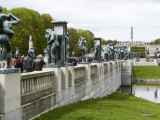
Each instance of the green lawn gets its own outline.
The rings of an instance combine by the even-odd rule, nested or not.
[[[133,78],[137,78],[152,79],[160,79],[160,66],[134,66],[133,69]]]
[[[137,98],[132,95],[130,95],[119,93],[115,93],[107,97],[99,99],[91,99],[84,101],[82,101],[69,105],[59,108],[57,108],[47,113],[42,115],[34,120],[160,120],[160,104],[158,104],[143,100],[144,99]]]

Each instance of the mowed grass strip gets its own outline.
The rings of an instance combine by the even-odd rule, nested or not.
[[[153,103],[139,98],[135,97],[132,95],[125,94],[121,93],[115,93],[107,97],[95,99],[91,99],[84,101],[82,101],[69,105],[59,108],[57,108],[44,114],[34,120],[160,120],[160,104]]]
[[[137,78],[138,80],[138,78],[147,79],[160,79],[160,66],[134,66],[133,69],[133,78]]]

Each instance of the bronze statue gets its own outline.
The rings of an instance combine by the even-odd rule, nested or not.
[[[88,50],[88,45],[86,39],[84,37],[80,36],[78,44],[79,48],[82,52],[82,62],[86,62],[86,60],[85,55]]]
[[[107,45],[104,49],[104,60],[107,61],[109,60],[109,49],[108,51],[109,47]]]
[[[94,56],[93,54],[94,61],[98,61],[98,58],[99,46],[97,43],[97,41],[94,41]]]
[[[13,25],[15,25],[19,23],[20,21],[19,19],[10,13],[7,15],[3,14],[2,12],[2,8],[0,5],[0,44],[3,44],[7,50],[7,68],[10,68],[11,52],[11,46],[10,39],[13,37],[14,33],[11,29],[12,29]],[[14,20],[11,20],[12,19]]]
[[[46,36],[48,46],[47,46],[48,60],[49,65],[51,63],[51,59],[52,61],[53,67],[56,63],[56,51],[58,46],[59,46],[57,34],[51,29],[47,29],[46,32],[45,38]]]
[[[66,39],[67,45],[66,53],[67,55],[67,60],[69,57],[69,47],[70,49],[69,45],[69,41],[68,32],[67,33]]]

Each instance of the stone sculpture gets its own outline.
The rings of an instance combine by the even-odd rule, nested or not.
[[[79,48],[82,52],[82,62],[86,62],[86,60],[85,55],[88,50],[88,45],[86,39],[84,37],[80,36],[78,44]]]
[[[19,56],[19,49],[20,48],[16,47],[16,56]]]
[[[7,50],[7,68],[10,68],[11,52],[11,46],[10,39],[13,37],[14,33],[11,29],[12,29],[13,25],[15,25],[19,23],[20,21],[19,19],[10,13],[7,15],[3,14],[2,12],[2,8],[0,5],[0,44],[3,44]],[[12,19],[14,20],[11,20]]]
[[[45,38],[47,39],[47,45],[48,43],[47,47],[48,59],[48,63],[51,64],[51,59],[52,61],[53,66],[55,66],[56,62],[56,51],[58,46],[59,46],[57,34],[51,29],[47,29],[46,32]]]
[[[29,51],[30,51],[32,47],[33,49],[33,44],[32,37],[30,34],[29,39]]]

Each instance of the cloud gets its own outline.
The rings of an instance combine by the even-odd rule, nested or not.
[[[150,41],[160,37],[160,23],[159,25],[160,17],[160,1],[158,0],[102,0],[44,0],[7,0],[1,0],[1,5],[8,8],[9,9],[17,7],[25,7],[36,10],[42,14],[43,13],[49,13],[54,19],[59,20],[63,20],[68,21],[68,25],[69,27],[73,27],[79,29],[86,29],[92,31],[95,35],[96,36],[101,37],[107,40],[108,39],[116,39],[122,41],[129,41],[130,39],[130,27],[133,26],[134,30],[134,40],[139,41]]]

